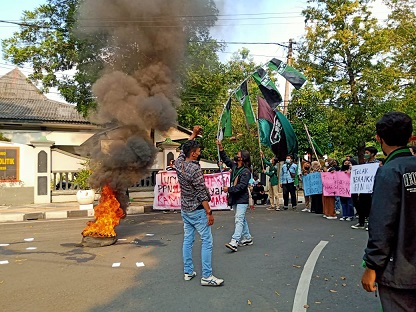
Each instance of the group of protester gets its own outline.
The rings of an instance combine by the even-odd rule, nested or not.
[[[305,209],[301,210],[304,212],[312,212],[318,214],[322,214],[325,219],[334,220],[338,219],[337,214],[341,215],[339,219],[341,221],[353,221],[358,214],[358,223],[350,227],[354,229],[368,229],[368,221],[371,205],[372,194],[366,194],[351,194],[351,197],[327,196],[319,194],[309,196],[305,196]],[[327,159],[323,167],[318,161],[314,161],[311,163],[305,162],[302,169],[302,177],[315,172],[326,172],[341,171],[350,173],[353,166],[358,165],[352,156],[346,156],[339,167],[338,160],[332,159]],[[376,157],[378,150],[374,147],[366,147],[364,155],[364,164],[377,163],[382,166],[384,162],[383,158],[377,159]]]
[[[413,311],[416,304],[416,226],[416,159],[413,155],[414,151],[406,147],[413,130],[411,117],[402,113],[392,112],[384,115],[376,124],[376,137],[386,158],[383,166],[377,170],[372,197],[368,195],[339,199],[343,214],[340,220],[353,220],[355,207],[359,215],[359,223],[352,228],[363,228],[367,216],[369,221],[369,237],[363,263],[365,271],[362,277],[362,287],[370,293],[379,290],[383,311]],[[181,208],[184,225],[183,259],[184,263],[184,280],[190,280],[196,276],[192,260],[192,249],[196,230],[200,234],[202,242],[202,272],[201,285],[214,286],[223,285],[224,280],[213,275],[211,261],[213,240],[210,226],[214,223],[214,217],[209,206],[210,194],[205,185],[202,171],[199,165],[201,146],[194,138],[198,135],[201,127],[195,126],[189,141],[185,143],[175,165],[181,189]],[[231,186],[225,186],[223,191],[229,194],[229,203],[235,211],[235,228],[230,242],[225,246],[236,253],[238,246],[254,244],[245,215],[249,203],[249,186],[251,161],[249,152],[243,150],[238,152],[232,161],[227,155],[222,145],[221,141],[217,141],[221,159],[231,170]],[[280,185],[284,191],[284,202],[283,209],[288,209],[288,198],[291,193],[292,207],[296,207],[296,197],[294,193],[294,180],[298,170],[289,154],[280,173]],[[328,219],[336,220],[335,206],[337,201],[334,196],[311,195],[309,202],[310,212],[321,213]],[[342,170],[348,172],[355,164],[351,157],[346,157],[341,166],[333,159],[327,160],[323,169],[318,161],[304,164],[301,174],[306,175],[313,172]],[[277,177],[274,158],[270,161],[263,159],[270,169],[266,172],[270,179],[270,209],[279,209],[275,194],[275,189]],[[376,162],[377,149],[368,147],[364,157],[367,163]],[[264,189],[258,193],[264,195]],[[263,203],[266,198],[262,196]]]

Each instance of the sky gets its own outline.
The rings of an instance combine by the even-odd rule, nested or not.
[[[236,1],[226,0],[215,0],[217,6],[220,11],[217,24],[210,33],[213,37],[228,44],[224,51],[219,54],[221,61],[225,62],[230,59],[233,53],[244,47],[248,48],[256,63],[264,64],[273,57],[285,61],[287,57],[287,49],[278,45],[279,44],[287,46],[289,39],[299,40],[304,33],[304,18],[300,13],[307,5],[307,0],[240,0]],[[13,0],[2,6],[0,13],[0,20],[17,21],[21,18],[23,10],[32,10],[41,4],[45,4],[47,0]],[[0,23],[0,40],[7,38],[20,28],[9,24]],[[1,51],[0,62],[0,77],[15,67],[3,59]],[[386,18],[386,11],[381,5],[377,5],[373,12],[377,17]],[[47,96],[52,99],[62,101],[55,89]],[[279,79],[278,84],[279,91],[284,95],[284,81]],[[30,65],[26,64],[21,70],[27,76],[30,72]]]

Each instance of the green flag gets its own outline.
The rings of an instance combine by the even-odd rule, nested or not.
[[[297,186],[299,185],[299,178],[301,175],[301,162],[299,157],[298,160],[297,169],[295,177],[294,185]]]
[[[229,98],[223,110],[221,117],[221,125],[222,137],[231,137],[232,135],[231,113],[231,98]]]
[[[325,155],[324,154],[313,138],[314,137],[311,137],[311,141],[314,147],[317,154],[321,156]]]
[[[283,114],[276,110],[272,110],[268,103],[262,98],[258,96],[258,116],[260,140],[262,144],[270,147],[276,157],[280,161],[285,160],[287,155],[291,154],[293,158],[297,158],[298,148],[298,143],[297,138],[292,126],[287,118]]]
[[[296,89],[300,89],[305,82],[306,81],[306,77],[301,73],[291,66],[275,58],[269,61],[268,66],[271,69],[276,71],[292,84]]]
[[[282,97],[278,91],[274,83],[270,78],[267,73],[263,68],[258,68],[257,70],[252,76],[258,86],[264,97],[267,102],[271,108],[271,109],[275,109],[282,101]]]
[[[240,104],[243,109],[246,118],[247,124],[251,125],[256,123],[251,103],[249,98],[247,86],[247,80],[245,80],[236,91],[235,93],[236,97]]]

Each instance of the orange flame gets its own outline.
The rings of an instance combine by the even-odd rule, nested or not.
[[[112,189],[108,185],[104,186],[102,191],[100,200],[98,205],[94,209],[95,221],[91,221],[87,222],[87,227],[83,230],[82,234],[83,236],[98,237],[115,237],[116,235],[114,229],[119,223],[121,218],[124,217],[124,211],[120,208],[120,204],[117,200]]]

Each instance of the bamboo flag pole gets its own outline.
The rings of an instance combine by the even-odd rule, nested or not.
[[[319,159],[314,146],[311,139],[308,129],[305,123],[304,125],[308,138],[308,140],[314,153],[317,160],[319,160]]]
[[[222,131],[221,126],[221,122],[222,116],[226,107],[227,104],[224,105],[224,106],[218,122],[217,136],[217,140],[222,141],[224,134],[222,133],[221,139],[220,136],[220,131]],[[217,144],[218,162],[217,164],[221,175],[221,177],[223,186],[225,186],[225,182],[222,170],[221,169],[219,163],[221,161],[220,154],[219,146]]]

